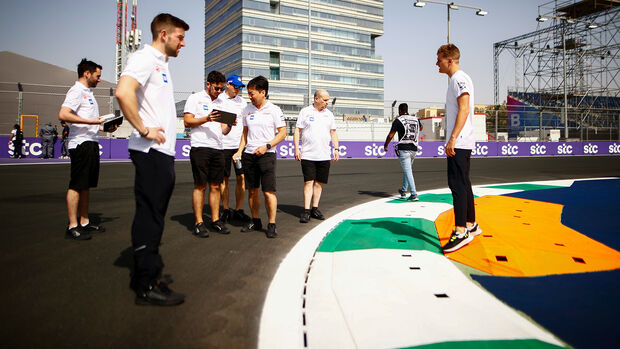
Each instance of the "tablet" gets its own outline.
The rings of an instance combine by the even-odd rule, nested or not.
[[[110,131],[114,126],[118,126],[122,124],[124,117],[122,116],[117,116],[119,117],[115,117],[108,120],[103,123],[103,131],[106,132],[110,132]]]
[[[220,117],[219,123],[225,123],[229,125],[231,125],[236,121],[237,115],[237,114],[221,110],[215,109],[213,110],[217,112],[218,112]]]

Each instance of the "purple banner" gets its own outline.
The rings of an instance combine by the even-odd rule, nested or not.
[[[620,155],[620,142],[597,142],[478,142],[472,153],[472,157],[514,157],[537,156],[602,155]],[[341,141],[339,145],[341,158],[397,158],[394,150],[395,142],[390,143],[387,151],[383,151],[383,142],[345,141]],[[128,159],[128,139],[99,139],[100,155],[102,159]],[[421,142],[418,148],[417,157],[424,158],[445,157],[445,146],[443,142]],[[28,158],[36,158],[41,156],[42,150],[40,138],[32,137],[26,137],[22,145],[22,154]],[[284,141],[275,147],[278,158],[294,158],[294,147],[292,141]],[[176,159],[188,159],[191,146],[189,140],[184,139],[176,141]],[[13,156],[13,145],[8,144],[9,136],[0,136],[0,158],[7,158]],[[61,143],[59,139],[54,146],[54,157],[58,158],[61,154]]]

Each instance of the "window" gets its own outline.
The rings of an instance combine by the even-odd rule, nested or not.
[[[270,0],[270,9],[271,13],[276,14],[280,14],[280,1],[278,0]]]
[[[270,66],[275,66],[279,67],[280,65],[280,53],[271,51],[270,54]]]
[[[270,80],[280,80],[280,68],[278,67],[270,67]]]

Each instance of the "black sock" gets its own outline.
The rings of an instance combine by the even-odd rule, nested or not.
[[[260,224],[261,224],[261,219],[259,218],[252,218],[253,223],[257,225]]]

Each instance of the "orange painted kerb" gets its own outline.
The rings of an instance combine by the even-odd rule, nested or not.
[[[611,270],[620,268],[620,252],[594,240],[562,224],[561,217],[563,205],[505,196],[484,196],[475,199],[476,215],[477,221],[483,231],[470,244],[446,256],[451,259],[485,272],[500,276],[538,276]],[[448,240],[454,225],[454,211],[450,210],[440,214],[435,223],[442,247]]]

